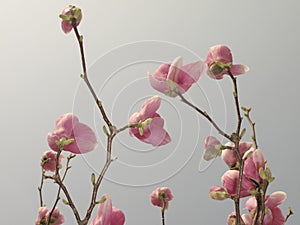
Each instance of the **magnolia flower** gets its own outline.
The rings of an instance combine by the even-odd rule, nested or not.
[[[238,183],[239,175],[239,171],[237,170],[227,170],[229,171],[225,172],[221,179],[222,181],[223,186],[229,194],[233,197],[235,197],[237,193]],[[242,183],[240,195],[241,198],[251,195],[249,191],[255,189],[255,185],[244,176],[242,176]]]
[[[212,136],[207,136],[205,140],[204,147],[205,151],[204,156],[203,158],[208,161],[214,158],[218,155],[222,145],[221,144],[219,140]]]
[[[232,147],[229,149],[229,148],[222,151],[222,160],[231,168],[237,166],[238,158],[236,153],[232,148],[234,148],[235,146],[233,143],[229,142],[224,146]],[[240,142],[239,145],[239,151],[242,158],[247,150],[248,151],[252,146],[252,143],[250,142]]]
[[[54,172],[56,169],[56,157],[57,153],[51,150],[49,150],[44,153],[41,159],[41,164],[42,168],[46,171],[50,171]],[[61,154],[59,157],[58,168],[60,168],[62,167],[62,163],[63,157]]]
[[[67,5],[60,16],[60,17],[62,20],[61,25],[62,29],[66,34],[70,32],[73,28],[73,25],[78,26],[80,23],[82,18],[82,14],[81,9],[77,8],[76,6],[68,5]]]
[[[264,169],[265,167],[265,162],[264,157],[261,150],[259,149],[251,149],[244,154],[247,155],[252,154],[245,160],[244,169],[244,174],[247,178],[255,180],[259,183],[261,180],[261,178],[259,172],[260,169]]]
[[[48,224],[50,213],[51,213],[51,210],[50,210],[45,207],[40,207],[38,211],[38,218],[36,222],[34,223],[37,225],[41,225]],[[62,214],[61,215],[57,208],[55,208],[51,216],[50,222],[49,224],[52,225],[60,225],[64,223],[64,218]]]
[[[90,225],[123,225],[125,221],[125,216],[123,212],[119,209],[118,208],[112,207],[112,202],[110,196],[107,194],[106,194],[102,196],[101,203],[99,203],[98,210],[98,212],[96,216],[92,221]]]
[[[227,192],[224,187],[214,186],[212,186],[209,191],[210,193],[210,197],[215,200],[224,200],[230,197],[230,196]]]
[[[140,112],[136,112],[131,116],[129,120],[129,125],[135,125],[131,127],[129,131],[131,135],[136,137],[140,140],[146,143],[152,144],[154,146],[158,146],[163,145],[168,143],[172,140],[167,132],[163,127],[164,125],[164,118],[163,120],[157,112],[156,112],[160,106],[161,100],[160,96],[155,96],[146,100],[143,104],[141,108]]]
[[[148,76],[151,86],[158,91],[163,93],[171,97],[177,97],[177,90],[182,94],[186,92],[191,86],[194,83],[199,79],[206,67],[205,63],[201,61],[194,62],[189,64],[183,65],[183,61],[182,57],[178,57],[171,63],[167,63],[163,64],[155,71],[153,75],[148,72]]]
[[[285,219],[281,211],[278,207],[278,206],[284,202],[286,198],[286,194],[285,192],[277,191],[268,196],[265,197],[265,214],[264,218],[263,225],[281,225],[285,224]],[[249,210],[250,214],[252,213],[250,212],[255,212],[255,210],[257,206],[257,202],[255,198],[256,197],[251,197],[245,204],[244,208]]]
[[[168,209],[169,201],[171,201],[173,198],[173,196],[170,189],[166,187],[161,187],[156,189],[151,193],[150,197],[151,203],[155,206],[156,206],[160,207],[164,209]]]
[[[48,134],[48,143],[51,149],[55,151],[58,151],[57,143],[63,138],[67,140],[75,139],[72,143],[63,146],[63,150],[73,152],[71,153],[79,154],[86,153],[93,150],[97,146],[97,142],[96,137],[94,133],[91,128],[84,124],[79,122],[79,119],[71,113],[69,113],[60,116],[56,121],[56,126],[53,132]]]
[[[229,74],[229,69],[233,76],[239,75],[244,73],[248,71],[249,69],[246,65],[236,64],[238,65],[233,65],[233,61],[232,56],[230,49],[226,46],[222,45],[216,45],[212,47],[211,47],[206,58],[205,62],[206,62],[208,67],[207,74],[212,78],[217,80],[222,79],[225,74]]]

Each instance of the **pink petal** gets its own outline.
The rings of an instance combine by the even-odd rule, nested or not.
[[[119,209],[114,207],[112,207],[111,220],[111,221],[110,225],[123,225],[125,222],[125,216],[123,212]]]
[[[273,216],[271,210],[267,209],[265,212],[265,214],[263,224],[266,225],[274,225],[273,222]]]
[[[102,203],[100,203],[98,207],[98,211],[97,215],[93,220],[91,224],[92,225],[111,225],[111,220],[112,208],[112,204],[110,196],[107,194],[102,196],[102,200],[103,198],[107,199]]]
[[[61,22],[61,26],[64,33],[67,34],[73,29],[72,25],[68,22],[70,21],[65,21],[65,20]]]
[[[169,69],[167,79],[174,81],[176,83],[178,83],[178,75],[182,66],[183,62],[183,58],[179,56],[180,57],[175,58],[171,64],[170,68]]]
[[[66,138],[70,138],[70,137],[72,133],[72,129],[79,121],[78,117],[77,117],[71,113],[67,113],[62,115],[57,119],[55,123],[56,123],[56,127],[54,131],[56,133],[63,133],[63,136],[64,134]]]
[[[174,81],[179,85],[182,90],[181,91],[180,89],[181,93],[183,93],[189,89],[193,83],[197,82],[200,77],[206,70],[206,65],[205,63],[201,61],[198,61],[196,62],[184,65],[179,72],[178,75],[177,81]]]
[[[75,127],[73,128],[74,136],[75,141],[72,143],[64,147],[64,150],[66,150],[76,154],[80,154],[89,152],[96,148],[97,144],[97,140],[95,134],[91,128],[86,125],[81,123],[77,123]]]
[[[142,108],[140,112],[141,115],[144,120],[153,117],[160,106],[161,102],[161,98],[158,96],[154,96],[146,100],[143,104],[141,108]]]
[[[254,208],[255,210],[257,206],[257,202],[255,198],[256,197],[251,197],[251,198],[247,200],[244,206],[244,209],[248,209],[250,211],[254,210]]]
[[[272,225],[284,225],[285,223],[285,217],[283,215],[281,210],[277,207],[276,207],[272,209],[271,208],[273,218]]]
[[[245,65],[237,64],[239,65],[232,65],[230,68],[230,72],[231,70],[232,75],[240,75],[245,73],[249,71],[249,67]]]
[[[55,151],[58,151],[57,144],[56,146],[56,141],[58,141],[60,139],[58,135],[52,133],[48,133],[47,140],[48,140],[48,144],[51,149]]]
[[[148,73],[148,78],[151,85],[154,89],[160,92],[165,94],[169,89],[170,91],[170,87],[169,84],[165,81],[167,80],[163,80],[155,78],[154,76]]]
[[[163,129],[164,121],[163,119],[159,117],[155,117],[151,122],[149,125],[150,126],[149,128],[151,135],[150,133],[149,137],[143,140],[144,141],[153,145],[154,146],[158,146],[166,144],[170,142],[171,140],[171,139],[168,133]]]
[[[277,206],[281,204],[285,201],[287,197],[286,193],[281,191],[276,191],[278,192],[274,192],[269,196],[268,196],[265,202],[265,203],[268,208],[272,208]]]
[[[211,47],[208,54],[206,60],[206,64],[207,62],[210,67],[210,64],[214,62],[214,61],[218,61],[223,63],[227,63],[232,62],[232,55],[230,50],[227,46],[223,45],[216,45],[212,47]]]

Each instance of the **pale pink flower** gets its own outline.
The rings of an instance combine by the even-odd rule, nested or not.
[[[48,143],[51,149],[58,152],[58,147],[56,143],[58,141],[62,138],[68,139],[74,139],[73,142],[63,147],[63,150],[78,154],[86,153],[93,150],[97,146],[97,142],[96,137],[92,129],[86,125],[82,123],[80,123],[78,118],[72,114],[68,113],[60,116],[56,121],[56,126],[53,132],[48,134]]]
[[[238,64],[234,65],[233,62],[232,55],[230,50],[227,46],[221,45],[216,45],[212,47],[211,47],[206,58],[205,62],[206,62],[208,67],[207,74],[212,78],[217,80],[222,79],[225,74],[228,74],[228,69],[230,69],[231,74],[234,76],[242,74],[248,71],[250,69],[245,65]]]
[[[106,194],[102,196],[101,203],[99,203],[98,210],[98,212],[96,216],[92,221],[90,225],[123,225],[125,222],[125,216],[123,212],[119,209],[114,207],[112,207],[112,202],[110,196],[107,194]]]
[[[167,187],[161,187],[156,189],[151,193],[150,197],[151,203],[155,206],[162,207],[160,208],[168,209],[169,201],[171,201],[173,198],[173,196],[170,189]]]
[[[259,171],[262,167],[263,170],[265,167],[265,162],[264,157],[261,150],[259,149],[251,149],[245,153],[245,155],[252,154],[245,160],[244,169],[244,174],[247,178],[255,180],[259,183],[261,182],[261,178],[259,172]]]
[[[230,197],[230,196],[227,192],[224,187],[216,186],[212,186],[209,191],[210,193],[210,197],[215,200],[224,200]]]
[[[170,85],[170,81],[175,85],[176,89],[182,94],[186,92],[192,85],[193,83],[197,82],[200,77],[206,69],[206,65],[203,61],[199,61],[184,65],[183,66],[183,61],[182,57],[178,57],[171,63],[167,63],[163,64],[155,71],[153,75],[148,72],[148,76],[151,86],[158,91],[172,97],[176,97],[177,93],[173,89],[172,85]]]
[[[49,150],[44,153],[41,159],[41,163],[40,163],[42,167],[45,171],[50,171],[54,172],[56,169],[56,157],[57,153],[51,150]],[[58,168],[60,168],[62,167],[62,163],[63,157],[61,154],[59,157]]]
[[[237,170],[229,170],[225,172],[221,179],[222,181],[223,186],[229,194],[233,197],[235,197],[237,193],[238,183],[239,175],[239,171]],[[248,192],[251,190],[255,189],[255,187],[253,183],[244,176],[242,176],[242,183],[240,195],[241,198],[252,195]]]
[[[41,225],[48,224],[49,218],[51,211],[45,207],[40,207],[38,211],[38,218],[36,222],[34,223],[37,225]],[[50,223],[50,225],[60,225],[64,223],[64,218],[62,214],[61,215],[57,208],[55,208],[51,216]]]
[[[160,117],[160,115],[156,112],[160,106],[161,100],[160,96],[155,96],[146,100],[143,104],[141,108],[140,112],[136,112],[131,116],[129,120],[129,124],[139,124],[135,127],[131,127],[129,131],[131,135],[136,137],[140,140],[146,143],[152,144],[154,146],[158,146],[163,145],[168,143],[172,140],[167,132],[163,127],[164,125],[164,119]]]
[[[66,34],[70,32],[73,28],[73,26],[72,24],[74,20],[75,26],[78,26],[80,23],[82,18],[82,14],[81,9],[80,9],[75,6],[71,5],[67,5],[60,16],[62,19],[61,25],[62,29]]]
[[[222,145],[221,144],[219,140],[212,136],[209,136],[205,138],[204,148],[205,150],[204,156],[203,158],[208,161],[216,157],[218,154],[220,150]]]
[[[238,158],[236,153],[233,149],[229,149],[229,148],[222,151],[222,160],[231,168],[235,166],[236,166],[237,162],[238,162]],[[248,151],[252,146],[252,143],[250,142],[240,142],[239,145],[239,151],[242,158],[247,150]],[[234,148],[235,146],[233,143],[229,142],[228,143],[224,145],[229,147]]]
[[[265,197],[265,205],[266,209],[265,214],[263,225],[281,225],[285,224],[285,218],[282,213],[279,207],[278,206],[284,202],[286,198],[286,193],[281,191],[277,191],[268,196]],[[244,208],[249,210],[250,214],[255,210],[257,206],[257,202],[255,198],[256,197],[251,197],[245,204]]]

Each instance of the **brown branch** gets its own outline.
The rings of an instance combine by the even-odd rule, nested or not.
[[[219,133],[219,134],[223,136],[231,141],[232,141],[232,137],[224,132],[225,131],[221,130],[214,120],[209,116],[207,112],[201,110],[201,109],[194,105],[190,102],[178,91],[176,92],[181,99],[181,101],[189,106],[195,110],[208,120],[214,127]]]
[[[250,117],[250,113],[251,109],[249,108],[245,108],[245,110],[244,108],[245,112],[244,114],[248,121],[251,127],[252,133],[252,138],[255,150],[256,149],[258,148],[257,140],[256,137],[255,124],[251,119]]]
[[[43,207],[44,206],[43,199],[42,190],[45,177],[45,171],[42,167],[42,176],[40,186],[38,187],[40,202],[40,207]]]
[[[101,101],[100,101],[91,84],[88,78],[86,64],[84,49],[83,42],[83,36],[80,35],[76,25],[76,22],[73,26],[74,31],[79,45],[80,50],[81,58],[83,73],[83,78],[85,82],[95,101],[101,113],[104,120],[108,126],[110,130],[111,131],[112,131],[113,127],[105,111]]]

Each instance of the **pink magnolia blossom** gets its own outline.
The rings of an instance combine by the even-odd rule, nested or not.
[[[203,158],[208,161],[216,157],[218,154],[220,150],[222,145],[221,144],[219,140],[212,136],[207,136],[205,140],[204,147],[205,151],[204,156]]]
[[[42,168],[46,171],[50,171],[54,172],[56,169],[56,157],[57,153],[51,150],[49,150],[44,153],[41,160],[41,164]],[[63,157],[61,154],[59,157],[58,168],[60,168],[62,167],[62,163]]]
[[[77,27],[80,23],[82,18],[82,13],[80,9],[72,5],[67,5],[60,16],[62,19],[61,25],[62,29],[66,34],[70,32],[73,28],[72,23],[74,20]]]
[[[249,69],[246,65],[236,64],[237,65],[232,64],[233,62],[231,51],[227,46],[221,45],[216,45],[212,47],[211,47],[206,58],[205,62],[206,62],[209,69],[207,70],[207,74],[212,78],[217,80],[222,79],[225,74],[228,74],[228,68],[230,68],[230,71],[233,76],[239,75],[244,73],[248,71]]]
[[[194,83],[198,80],[206,68],[206,64],[201,61],[194,62],[189,64],[183,65],[183,61],[182,57],[178,57],[171,63],[167,63],[163,64],[155,71],[153,75],[148,72],[148,76],[151,86],[158,91],[175,98],[177,94],[170,85],[170,81],[175,85],[177,90],[182,94],[186,92],[192,85]]]
[[[51,211],[45,207],[40,207],[38,211],[38,218],[35,223],[37,225],[41,225],[48,224],[49,218]],[[55,208],[51,216],[50,223],[50,225],[60,225],[64,223],[64,218],[62,214],[61,215],[57,208]]]
[[[261,180],[261,178],[259,172],[260,168],[264,169],[265,167],[265,162],[264,157],[261,150],[259,149],[251,149],[244,154],[246,155],[253,153],[245,160],[244,169],[244,174],[247,178],[255,180],[259,183]]]
[[[58,141],[62,138],[69,139],[74,139],[73,142],[63,147],[63,150],[78,154],[86,153],[93,150],[97,146],[97,142],[96,137],[92,129],[86,125],[82,123],[80,123],[78,118],[70,113],[62,115],[56,120],[56,126],[53,132],[48,134],[48,143],[51,149],[58,152],[58,147],[56,143]]]
[[[210,197],[215,200],[224,200],[230,197],[230,195],[229,195],[224,187],[216,186],[212,186],[209,191],[210,193]]]
[[[222,160],[231,168],[235,166],[236,166],[237,162],[238,162],[238,158],[236,152],[234,152],[234,150],[228,148],[222,151]],[[239,151],[242,158],[247,150],[248,151],[252,146],[252,143],[250,142],[240,142],[239,145]],[[236,146],[233,143],[229,142],[228,143],[224,145],[233,148]]]
[[[268,196],[265,197],[265,205],[266,209],[264,218],[263,225],[281,225],[285,224],[285,218],[282,213],[279,207],[278,206],[284,202],[286,198],[286,193],[281,191],[277,191]],[[244,208],[249,210],[250,214],[256,210],[257,204],[255,197],[251,197],[245,204]]]
[[[155,96],[146,100],[143,104],[141,108],[140,112],[136,112],[131,116],[129,120],[129,124],[139,124],[139,127],[131,127],[129,131],[131,135],[136,137],[140,140],[146,143],[152,144],[154,146],[158,146],[163,145],[168,143],[172,140],[167,132],[163,127],[164,125],[164,121],[156,111],[157,111],[160,106],[161,100],[160,96]]]
[[[160,208],[168,209],[169,201],[171,201],[173,198],[173,196],[170,189],[167,187],[161,187],[156,189],[151,193],[150,197],[151,203],[155,206],[162,207]]]
[[[90,225],[123,225],[125,222],[125,216],[123,212],[119,209],[114,207],[112,207],[112,202],[110,196],[107,194],[106,194],[102,196],[102,200],[103,202],[99,204],[98,208],[98,212],[96,216],[92,221]]]
[[[237,170],[229,170],[225,172],[221,179],[222,181],[223,186],[232,197],[235,197],[237,193],[238,183],[239,175],[239,171]],[[240,195],[241,198],[252,195],[248,192],[251,190],[255,189],[255,187],[253,183],[244,176],[242,176],[242,183]]]

